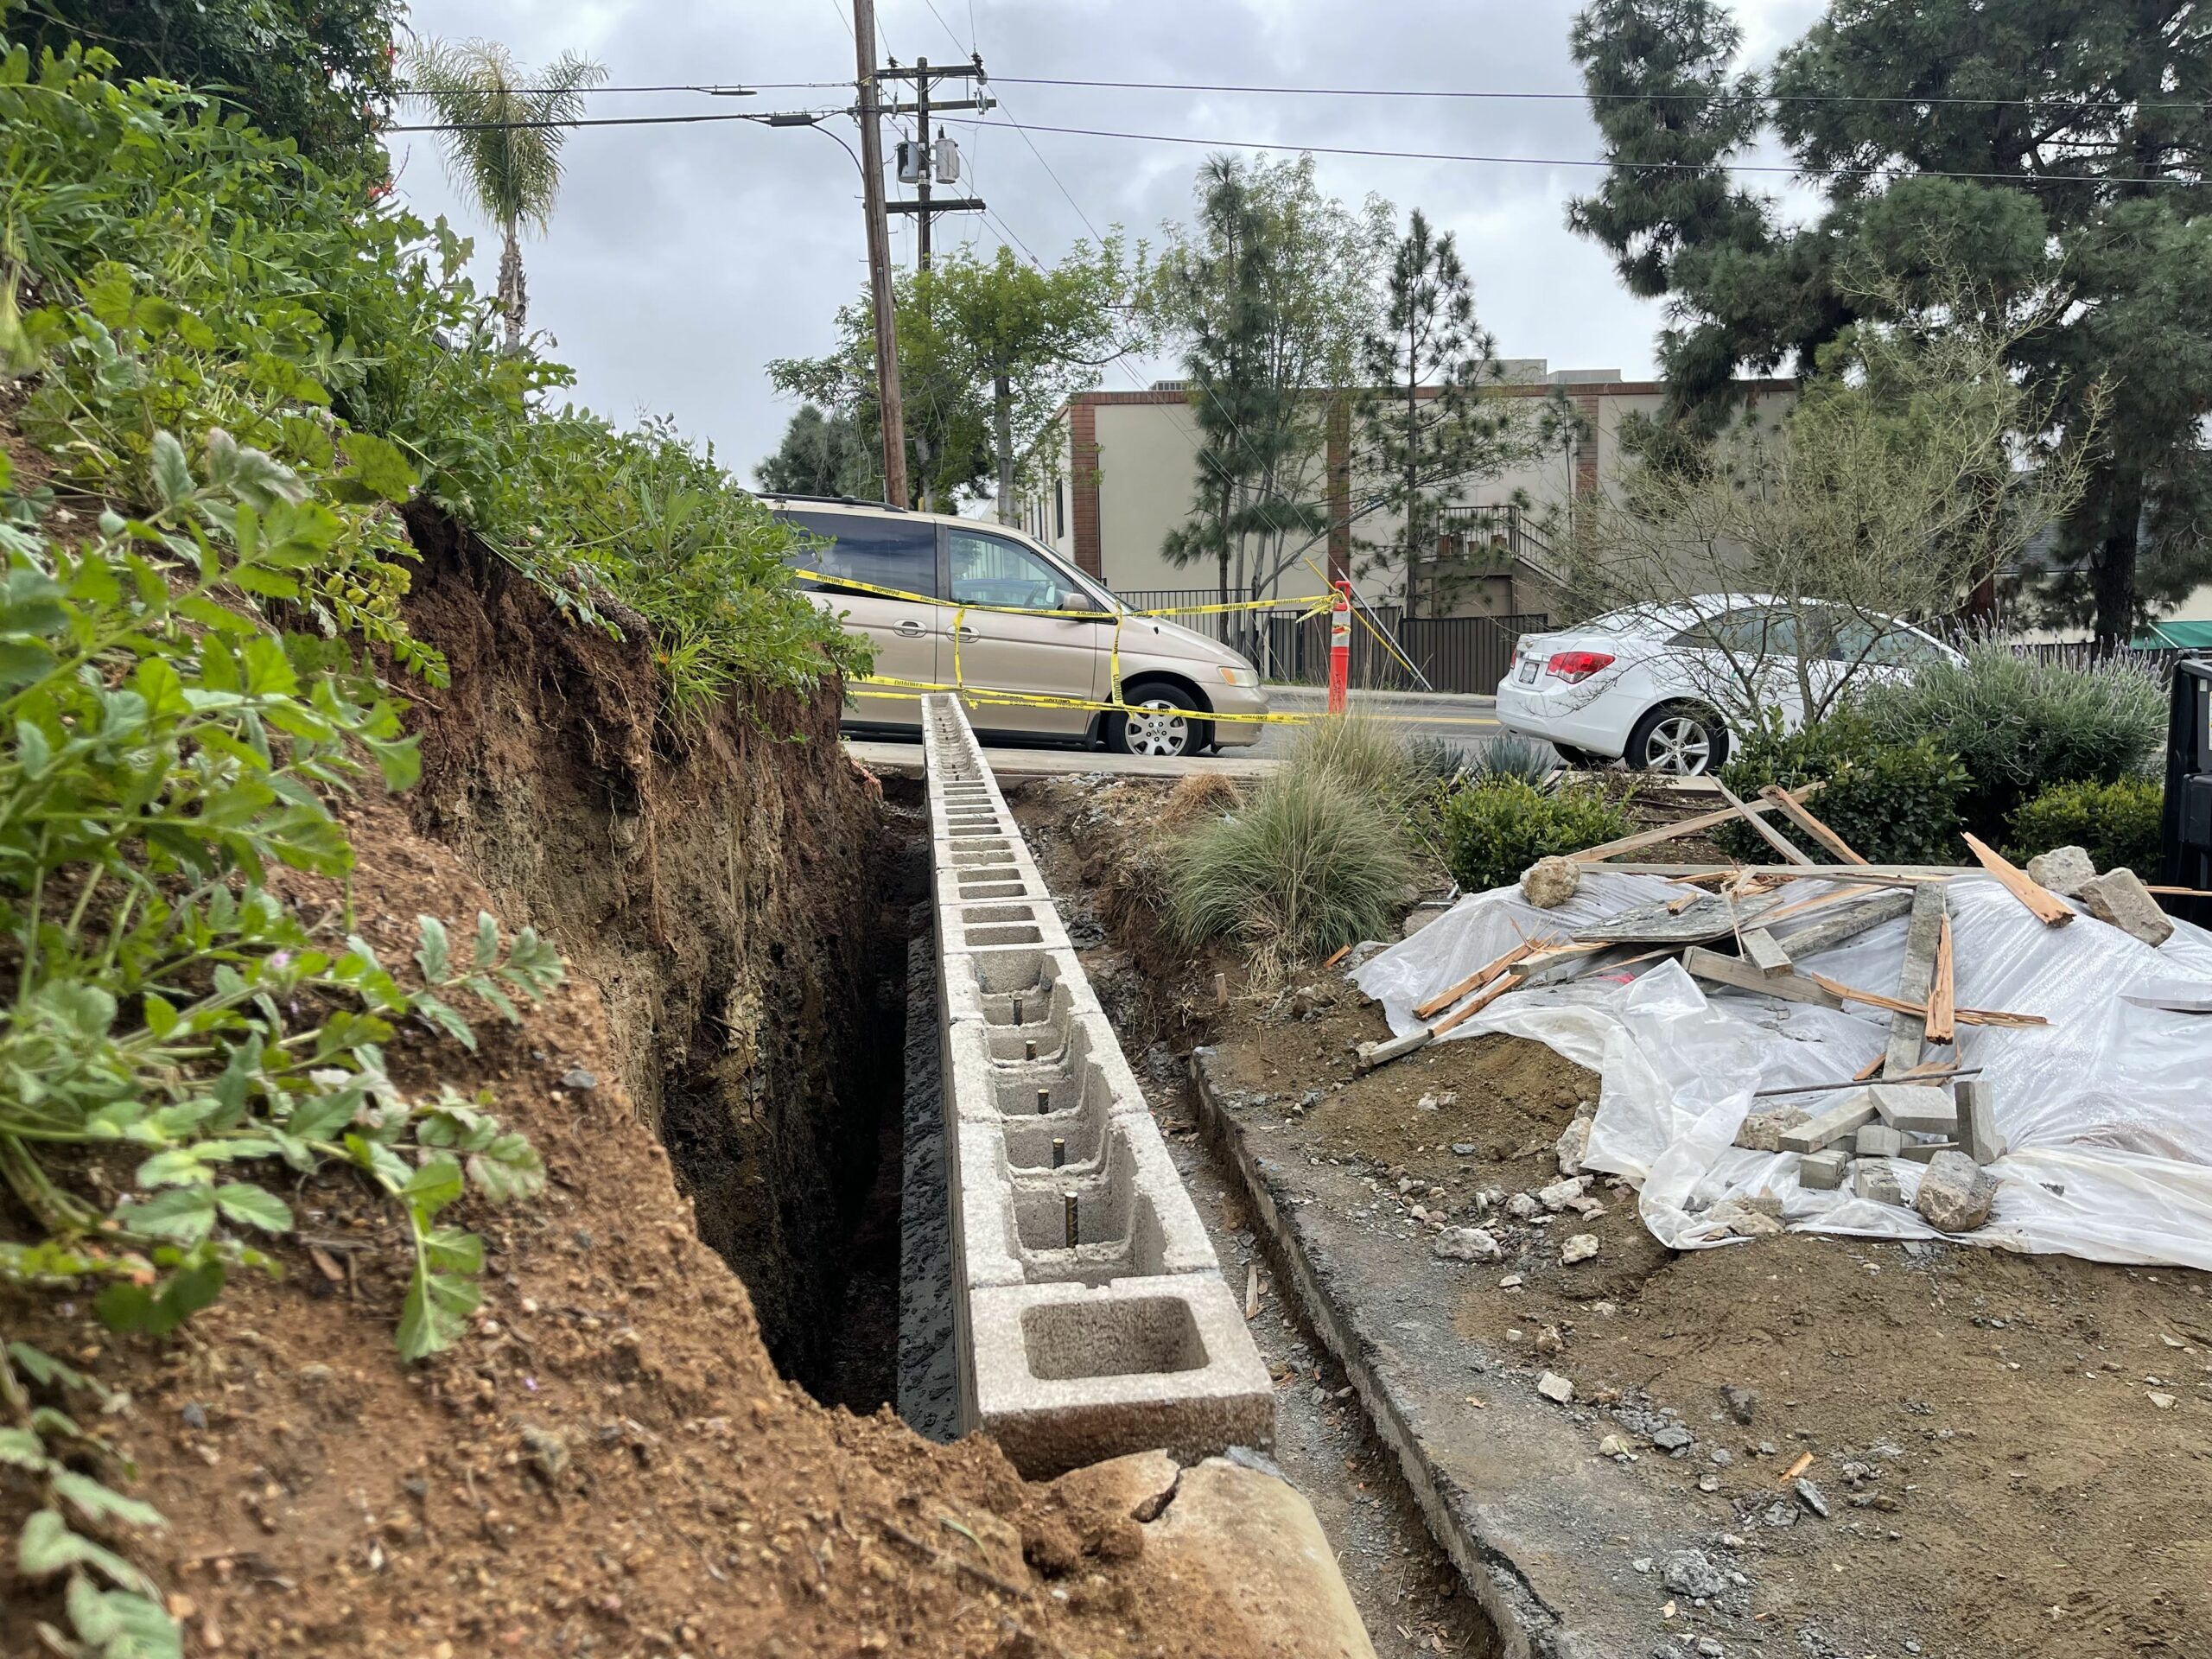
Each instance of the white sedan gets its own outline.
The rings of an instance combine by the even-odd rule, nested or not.
[[[1848,673],[1857,680],[1909,678],[1918,668],[1937,662],[1964,663],[1958,652],[1903,621],[1797,606],[1755,595],[1719,595],[1617,611],[1560,632],[1522,636],[1497,695],[1497,716],[1505,729],[1548,741],[1573,765],[1622,760],[1632,769],[1688,775],[1718,771],[1729,754],[1732,712],[1753,704],[1778,710],[1787,726],[1801,724],[1806,709],[1798,676],[1800,626],[1817,628],[1820,635],[1802,654],[1818,690]]]

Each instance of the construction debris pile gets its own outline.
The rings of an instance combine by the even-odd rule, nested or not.
[[[1636,1183],[1643,1220],[1664,1243],[1694,1249],[1795,1229],[1900,1237],[1942,1235],[2018,1249],[2212,1268],[2212,1112],[2202,1104],[2212,1046],[2212,933],[2171,920],[2131,872],[2098,874],[2077,849],[2044,855],[2024,872],[1969,836],[1979,869],[1867,865],[1794,797],[1773,789],[1756,804],[1734,800],[1713,819],[1781,815],[1844,862],[1814,866],[1789,839],[1767,834],[1788,864],[1726,868],[1608,863],[1709,823],[1696,819],[1533,867],[1519,886],[1470,897],[1405,941],[1361,963],[1351,977],[1385,1007],[1395,1037],[1363,1050],[1362,1064],[1376,1066],[1431,1041],[1497,1030],[1535,1039],[1601,1074],[1604,1089],[1581,1165]]]

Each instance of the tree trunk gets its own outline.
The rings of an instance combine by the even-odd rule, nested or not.
[[[2126,645],[2133,634],[2136,575],[2143,505],[2142,479],[2138,469],[2122,467],[2111,480],[2101,543],[2095,552],[2090,579],[2094,610],[2093,650],[2098,657],[2109,657]]]
[[[1000,524],[1011,526],[1016,523],[1014,493],[1014,456],[1011,416],[1011,395],[1009,377],[1000,375],[994,382],[994,433],[997,474],[997,512]]]
[[[1409,621],[1419,614],[1417,562],[1420,548],[1417,524],[1418,462],[1418,363],[1413,355],[1416,346],[1408,329],[1408,372],[1407,385],[1407,423],[1405,437],[1403,514],[1406,550],[1406,598],[1402,618]]]
[[[527,302],[526,286],[517,226],[511,220],[504,226],[504,243],[499,274],[498,302],[505,320],[505,351],[512,356],[522,352]]]

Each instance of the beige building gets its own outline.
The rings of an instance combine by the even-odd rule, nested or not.
[[[1123,594],[1212,588],[1218,572],[1212,562],[1175,567],[1162,555],[1163,542],[1190,514],[1202,434],[1190,397],[1179,382],[1142,391],[1085,391],[1068,400],[1028,456],[1030,483],[1018,501],[1019,526]],[[1455,582],[1452,613],[1503,615],[1556,608],[1546,580],[1548,545],[1542,529],[1563,518],[1573,499],[1608,486],[1624,466],[1621,423],[1631,413],[1656,414],[1665,399],[1663,385],[1624,379],[1616,371],[1550,371],[1542,359],[1506,361],[1506,382],[1491,395],[1525,401],[1531,418],[1557,390],[1580,410],[1586,436],[1570,440],[1531,464],[1471,483],[1459,504],[1461,543],[1451,554],[1478,551],[1469,578]],[[1396,539],[1390,518],[1358,509],[1347,466],[1351,422],[1342,411],[1325,426],[1327,453],[1307,469],[1314,486],[1327,492],[1330,534],[1281,575],[1274,590],[1287,598],[1315,593],[1324,577],[1348,574],[1371,603],[1396,601],[1406,588],[1402,561],[1377,565],[1376,550]],[[1755,406],[1794,397],[1793,380],[1746,382],[1745,390]]]

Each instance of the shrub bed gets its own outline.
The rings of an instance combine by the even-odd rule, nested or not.
[[[1634,828],[1623,807],[1605,794],[1589,788],[1547,793],[1518,778],[1493,777],[1449,793],[1441,806],[1441,833],[1446,865],[1464,889],[1480,892],[1508,885],[1540,858],[1573,852],[1630,834]]]
[[[1962,855],[1961,807],[1973,781],[1966,767],[1929,734],[1902,741],[1885,740],[1862,714],[1846,709],[1814,726],[1787,734],[1770,728],[1748,737],[1720,776],[1734,793],[1749,800],[1770,784],[1793,790],[1816,779],[1824,785],[1815,806],[1819,817],[1859,854],[1872,862],[1955,864]],[[1733,823],[1713,830],[1711,838],[1726,854],[1749,861],[1774,861],[1773,849],[1749,825]],[[1833,861],[1831,855],[1786,825],[1777,825],[1821,861]]]
[[[2009,855],[2020,861],[2062,845],[2083,847],[2101,871],[2126,867],[2148,880],[2160,861],[2163,785],[2145,778],[2126,778],[2113,783],[2078,782],[2056,785],[2037,792],[2012,813],[2006,844]]]

